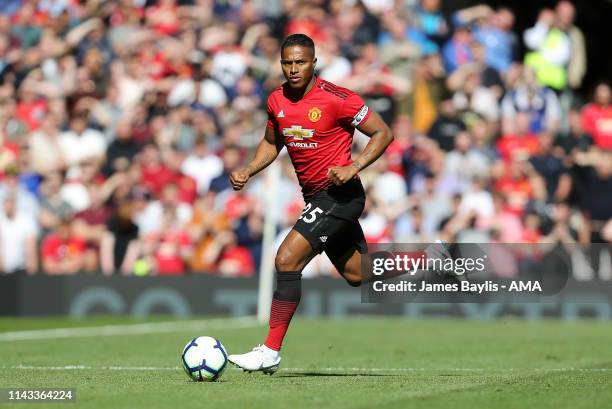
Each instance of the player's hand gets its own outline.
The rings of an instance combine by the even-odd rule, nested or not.
[[[358,171],[356,167],[351,165],[346,166],[339,166],[333,167],[328,169],[327,177],[336,185],[341,185],[349,181],[354,178]]]
[[[250,177],[249,173],[244,169],[240,169],[235,171],[231,172],[230,177],[230,182],[233,189],[237,191],[242,189],[245,185]]]

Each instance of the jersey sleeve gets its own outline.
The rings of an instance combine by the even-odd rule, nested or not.
[[[356,127],[363,123],[365,123],[369,117],[371,112],[369,108],[360,96],[353,93],[346,98],[343,103],[341,109],[339,116],[339,122],[343,125],[349,125]]]

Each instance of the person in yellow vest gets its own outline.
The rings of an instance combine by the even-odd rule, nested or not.
[[[569,1],[565,0],[561,0],[555,7],[555,14],[558,27],[562,30],[569,36],[571,46],[570,55],[570,59],[567,66],[568,78],[568,86],[572,89],[576,89],[580,87],[587,68],[586,47],[584,36],[582,32],[574,23],[576,12],[575,6]]]
[[[574,23],[576,11],[575,7],[569,0],[562,0],[557,3],[554,12],[550,10],[542,10],[536,26],[526,31],[524,36],[526,45],[534,51],[526,55],[526,63],[537,70],[539,82],[556,89],[561,89],[568,85],[572,90],[580,87],[586,71],[586,47],[583,33]]]

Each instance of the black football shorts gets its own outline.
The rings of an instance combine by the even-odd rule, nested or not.
[[[365,205],[365,193],[360,180],[355,179],[340,186],[333,186],[316,194],[306,205],[301,215],[293,228],[305,237],[317,254],[325,251],[331,260],[337,259],[351,249],[356,249],[363,254],[367,252],[367,243],[358,220],[361,215]]]

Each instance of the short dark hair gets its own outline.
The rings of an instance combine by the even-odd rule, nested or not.
[[[301,33],[293,34],[286,37],[283,42],[281,46],[281,52],[286,48],[292,46],[300,46],[312,49],[314,54],[315,48],[314,41],[310,37],[306,35]]]

